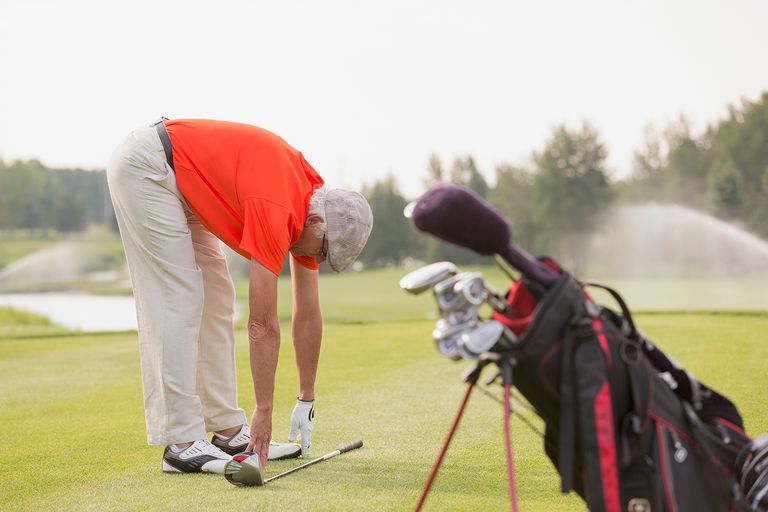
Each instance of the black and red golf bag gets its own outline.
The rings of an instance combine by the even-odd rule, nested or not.
[[[620,312],[596,304],[585,291],[584,286],[564,271],[548,291],[524,278],[513,283],[508,294],[509,312],[493,316],[520,337],[515,352],[514,384],[545,422],[545,451],[560,473],[563,493],[574,489],[585,501],[591,511],[617,512],[746,510],[733,474],[735,459],[749,439],[744,432],[742,420],[735,406],[721,395],[703,385],[674,364],[636,329],[630,313],[617,293]]]
[[[637,329],[628,307],[618,293],[606,288],[619,306],[614,309],[596,303],[588,293],[589,284],[580,282],[551,260],[533,258],[511,241],[511,228],[501,214],[466,188],[446,184],[428,191],[412,208],[412,222],[417,229],[482,254],[498,256],[521,272],[521,277],[513,282],[506,296],[507,306],[496,310],[492,318],[513,332],[517,340],[490,350],[494,359],[513,369],[506,381],[519,389],[545,423],[544,449],[561,476],[561,491],[576,490],[592,512],[715,512],[763,510],[768,499],[768,439],[751,441],[744,432],[742,419],[733,402],[699,382],[659,350]],[[433,471],[420,503],[424,500],[437,469]],[[514,492],[509,493],[515,509]]]

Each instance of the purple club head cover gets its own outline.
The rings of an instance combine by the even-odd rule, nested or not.
[[[505,218],[499,212],[473,191],[465,187],[451,184],[435,186],[424,194],[417,202],[413,210],[411,219],[416,228],[451,243],[471,249],[480,254],[491,255],[503,252],[511,240],[511,229]]]

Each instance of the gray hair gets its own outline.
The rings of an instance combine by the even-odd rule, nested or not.
[[[323,186],[315,189],[310,199],[307,216],[317,215],[323,218],[323,222],[316,224],[315,227],[314,233],[317,238],[323,238],[327,232],[326,212],[325,210],[326,200],[329,190],[327,187]]]

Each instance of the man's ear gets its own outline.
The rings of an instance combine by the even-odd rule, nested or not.
[[[308,216],[305,222],[305,226],[311,226],[320,223],[324,222],[324,218],[321,216],[317,214],[313,214]]]

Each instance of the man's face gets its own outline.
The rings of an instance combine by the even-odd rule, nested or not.
[[[296,256],[304,256],[313,257],[318,264],[326,260],[328,253],[328,243],[327,236],[323,234],[319,236],[319,226],[324,220],[318,216],[310,216],[307,220],[307,224],[298,240],[291,248],[291,252]]]

